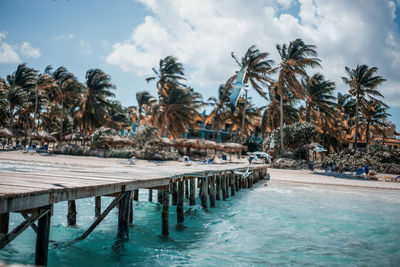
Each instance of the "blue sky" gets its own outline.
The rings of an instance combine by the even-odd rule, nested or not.
[[[216,94],[216,88],[238,69],[230,56],[231,50],[240,57],[250,45],[255,44],[261,49],[271,53],[271,58],[278,61],[275,44],[288,42],[299,37],[309,43],[316,44],[324,67],[320,71],[329,79],[335,81],[340,92],[348,90],[339,77],[344,76],[344,66],[354,67],[358,63],[379,67],[379,74],[389,80],[381,89],[391,107],[392,119],[400,129],[400,78],[398,72],[400,65],[399,2],[382,0],[327,1],[317,0],[256,0],[250,5],[244,0],[199,1],[171,0],[119,0],[115,1],[97,0],[59,0],[53,1],[1,0],[0,5],[2,12],[0,19],[0,78],[13,72],[18,64],[24,62],[42,72],[48,64],[54,67],[65,66],[83,82],[87,69],[100,68],[111,75],[113,83],[117,86],[116,95],[123,105],[136,105],[135,93],[145,89],[155,94],[154,84],[147,84],[144,79],[152,74],[150,68],[157,65],[159,59],[171,54],[177,56],[184,64],[190,85],[203,94],[204,99]],[[265,105],[264,101],[251,92],[256,104]]]

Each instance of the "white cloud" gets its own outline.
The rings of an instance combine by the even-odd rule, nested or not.
[[[18,55],[13,47],[4,41],[5,38],[6,40],[6,33],[4,32],[0,32],[0,64],[14,63],[18,63],[21,62],[21,61]]]
[[[122,69],[140,75],[151,75],[151,67],[156,67],[159,59],[171,54],[177,57],[191,72],[187,74],[193,84],[217,87],[218,83],[223,83],[238,67],[230,56],[231,50],[240,57],[250,45],[255,44],[262,50],[271,53],[271,57],[278,63],[279,60],[275,45],[289,42],[300,37],[307,43],[317,45],[317,50],[322,61],[322,71],[328,79],[334,80],[341,91],[348,90],[341,80],[345,66],[354,67],[359,63],[379,67],[379,74],[389,80],[381,87],[389,104],[400,106],[400,76],[398,72],[400,65],[400,36],[393,19],[393,3],[380,0],[360,1],[337,0],[333,1],[315,0],[298,0],[298,2],[287,0],[262,0],[253,0],[250,5],[246,0],[222,0],[218,1],[206,0],[139,0],[152,12],[151,16],[147,16],[141,24],[136,27],[125,41],[114,43],[112,52],[106,57],[106,62],[118,66]],[[281,10],[295,4],[300,4],[299,14],[287,14]]]
[[[81,48],[81,52],[86,55],[91,55],[93,51],[92,51],[90,43],[86,42],[88,41],[82,40],[79,43],[79,44]]]
[[[72,34],[59,34],[61,35],[57,35],[55,38],[55,40],[60,40],[67,39],[71,40],[75,38],[76,37]]]
[[[27,58],[36,58],[40,57],[41,53],[39,48],[35,48],[31,46],[29,42],[23,42],[22,45],[19,46],[19,49],[22,55]]]

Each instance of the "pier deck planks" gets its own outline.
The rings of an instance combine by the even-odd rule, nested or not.
[[[167,185],[174,179],[185,177],[199,177],[223,172],[234,171],[244,171],[248,166],[245,164],[219,164],[207,165],[193,164],[190,166],[173,166],[169,165],[153,166],[129,166],[118,164],[111,164],[107,166],[94,166],[58,164],[44,165],[39,163],[29,165],[25,162],[14,161],[13,164],[19,164],[26,167],[23,171],[18,171],[3,169],[0,166],[0,214],[10,212],[30,209],[52,204],[57,202],[117,193],[125,190],[129,191],[141,188],[146,188],[161,187]],[[249,167],[253,169],[267,168],[263,165],[257,165]],[[0,163],[6,164],[10,162],[0,159]]]

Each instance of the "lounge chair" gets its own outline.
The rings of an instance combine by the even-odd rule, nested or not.
[[[183,159],[183,160],[185,164],[185,166],[190,166],[192,164],[188,156],[184,156]]]
[[[364,169],[362,168],[358,168],[356,174],[357,177],[362,177],[363,173],[364,173]]]

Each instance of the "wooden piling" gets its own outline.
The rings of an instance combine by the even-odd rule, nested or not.
[[[130,200],[129,211],[129,223],[132,224],[133,222],[133,215],[134,211],[133,208],[134,204],[131,196]]]
[[[73,226],[76,225],[76,213],[77,215],[76,206],[76,202],[75,200],[72,200],[68,201],[68,207],[67,222],[69,226]]]
[[[190,190],[189,205],[191,206],[196,205],[195,201],[195,197],[196,189],[195,182],[196,182],[194,178],[190,179]]]
[[[183,225],[184,221],[184,181],[179,181],[181,182],[178,182],[177,201],[176,211],[177,215],[177,221],[178,225]]]
[[[122,241],[126,241],[129,240],[129,217],[131,201],[131,191],[127,191],[125,192],[124,192],[122,197],[119,203],[118,225],[118,229],[117,238]]]
[[[175,181],[172,185],[172,204],[173,206],[177,205],[177,184]]]
[[[169,234],[169,201],[169,194],[168,190],[163,190],[162,193],[162,202],[163,206],[162,211],[162,235],[164,236],[168,236]]]
[[[148,197],[148,201],[151,202],[152,202],[153,194],[153,189],[149,189],[148,195],[149,193]]]
[[[218,175],[216,177],[216,200],[220,200],[221,199],[220,195],[221,187],[221,177],[222,176]]]
[[[140,200],[139,199],[139,189],[135,189],[137,190],[134,190],[133,200],[136,201]]]
[[[96,196],[95,199],[95,216],[96,218],[100,216],[101,212],[101,196]]]
[[[185,193],[185,199],[188,199],[189,197],[189,180],[186,180],[184,181],[185,185],[184,183]]]
[[[36,241],[35,256],[35,265],[38,266],[47,266],[48,256],[48,246],[49,242],[50,224],[51,216],[50,212],[48,212],[38,220],[38,229]],[[43,210],[50,210],[52,206],[48,205],[50,206],[46,206],[39,208],[39,213]]]
[[[197,185],[199,189],[199,196],[200,200],[203,194],[203,189],[202,184],[203,180],[201,178],[197,178]]]
[[[8,233],[9,225],[9,213],[3,213],[5,214],[0,214],[0,234],[6,234]]]
[[[227,198],[229,198],[230,195],[229,192],[230,183],[229,174],[225,174],[226,184],[225,183],[226,187]]]
[[[157,192],[157,202],[160,204],[164,203],[163,202],[163,194],[162,190],[158,189]]]
[[[214,175],[215,176],[210,176],[209,179],[209,191],[210,195],[209,193],[210,203],[210,207],[215,207],[215,197],[216,199],[215,190],[215,184],[216,176]]]
[[[236,184],[235,177],[233,173],[230,173],[229,175],[231,182],[231,196],[234,196],[235,194],[236,188]]]
[[[206,176],[207,177],[203,178],[201,185],[202,191],[201,200],[201,204],[204,209],[207,209],[208,205],[207,206],[208,198],[208,177]]]
[[[227,175],[223,174],[221,176],[221,182],[222,196],[222,200],[224,200],[224,202],[227,198],[226,185],[226,176]]]

